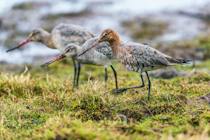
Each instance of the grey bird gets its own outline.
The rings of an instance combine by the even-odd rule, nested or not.
[[[68,45],[69,44],[73,44],[81,46],[82,45],[89,39],[93,38],[95,36],[90,32],[88,31],[84,28],[76,25],[68,24],[61,23],[53,28],[51,32],[51,33],[46,31],[46,30],[40,28],[38,29],[34,29],[29,35],[26,39],[21,42],[15,47],[11,49],[7,50],[7,52],[9,52],[17,49],[22,47],[28,43],[31,42],[38,42],[44,44],[46,47],[54,49],[58,49],[61,53],[63,53]],[[74,74],[73,87],[78,87],[79,83],[78,84],[79,79],[80,69],[81,65],[79,61],[75,60],[73,56],[72,58],[74,67]],[[105,66],[105,82],[106,82],[108,78],[107,69]],[[113,67],[112,65],[113,72],[117,73],[116,72]]]
[[[53,59],[49,61],[42,65],[43,66],[48,66],[48,65],[65,58],[65,57],[69,57],[72,58],[77,61],[81,64],[90,64],[100,66],[106,66],[104,67],[110,66],[112,69],[114,74],[116,90],[118,89],[117,76],[117,74],[114,68],[111,64],[112,64],[112,52],[110,46],[108,42],[102,42],[98,44],[97,45],[96,49],[93,49],[81,56],[77,56],[85,50],[97,43],[98,39],[99,38],[95,37],[88,40],[81,46],[74,44],[68,44],[64,51],[64,52],[57,56]]]
[[[113,57],[117,59],[130,71],[134,71],[139,73],[140,75],[141,80],[142,84],[138,86],[136,86],[124,88],[117,89],[116,93],[120,93],[125,91],[129,89],[141,88],[145,86],[144,79],[142,75],[144,71],[148,80],[148,99],[150,98],[151,86],[151,82],[149,77],[148,72],[149,71],[174,65],[177,64],[184,64],[189,62],[192,60],[180,59],[172,58],[172,57],[165,54],[153,48],[148,45],[146,45],[138,43],[131,42],[125,43],[121,42],[120,38],[118,34],[118,33],[111,29],[105,29],[101,34],[99,38],[98,43],[96,43],[91,47],[82,52],[79,56],[85,55],[91,48],[97,47],[97,44],[105,41],[110,43],[110,46],[112,50],[113,56]]]

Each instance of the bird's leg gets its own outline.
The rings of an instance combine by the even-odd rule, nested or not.
[[[77,73],[77,65],[73,57],[72,60],[74,67],[74,71],[73,84],[73,89],[74,89],[76,85]]]
[[[140,73],[140,76],[142,84],[139,86],[128,87],[126,88],[121,88],[114,91],[112,92],[118,94],[126,91],[130,89],[141,88],[143,88],[145,85],[142,73]]]
[[[76,86],[78,89],[79,85],[79,80],[81,68],[81,64],[79,63],[77,63],[77,73]]]
[[[104,68],[105,72],[104,76],[105,84],[105,89],[107,87],[107,83],[108,77],[107,67]]]
[[[142,88],[145,87],[144,79],[142,73],[140,73],[141,83],[143,83],[139,86],[128,87],[127,89]]]
[[[151,82],[147,71],[145,72],[148,80],[148,101],[150,99],[150,95],[151,87]]]
[[[116,89],[114,90],[118,90],[118,84],[117,73],[113,66],[111,65],[110,65],[114,75],[115,81],[115,85]]]

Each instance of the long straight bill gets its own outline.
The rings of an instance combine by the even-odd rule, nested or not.
[[[27,39],[23,41],[18,44],[19,45],[6,51],[7,52],[9,52],[19,48],[30,42],[30,39]]]
[[[60,55],[49,61],[41,65],[41,67],[44,67],[49,65],[57,61],[64,59],[66,56],[62,54],[63,55]]]
[[[95,47],[99,44],[99,42],[98,40],[95,44],[88,48],[78,55],[78,57],[84,54],[88,51]]]

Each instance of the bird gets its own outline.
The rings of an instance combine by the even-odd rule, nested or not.
[[[81,46],[71,43],[72,44],[68,44],[63,53],[62,53],[51,60],[43,64],[42,66],[47,66],[55,62],[65,58],[65,57],[69,57],[74,59],[82,64],[90,64],[100,66],[105,66],[105,67],[109,66],[112,68],[114,75],[115,79],[118,79],[117,78],[117,74],[114,68],[111,64],[112,64],[112,52],[108,42],[102,42],[98,44],[97,45],[96,49],[93,49],[90,51],[81,56],[78,57],[78,53],[79,54],[93,45],[98,41],[98,37],[93,37],[95,38],[91,38],[88,40]],[[115,85],[117,90],[118,89],[118,85],[117,80],[115,80]]]
[[[113,55],[113,59],[115,58],[121,62],[125,67],[127,70],[137,72],[139,73],[141,81],[141,84],[137,86],[128,87],[119,89],[116,89],[119,91],[114,93],[120,93],[128,90],[129,89],[133,89],[145,87],[145,85],[144,78],[142,74],[145,73],[148,81],[148,99],[150,99],[151,87],[151,83],[150,78],[148,72],[149,71],[166,67],[175,65],[176,64],[185,64],[191,61],[191,60],[186,59],[174,58],[161,52],[154,48],[153,48],[147,44],[143,44],[134,42],[128,42],[124,43],[123,40],[122,42],[118,33],[112,29],[105,29],[100,35],[98,41],[93,45],[87,49],[82,52],[79,56],[85,55],[85,53],[86,53],[92,49],[92,48],[97,47],[97,44],[105,41],[110,43],[110,46],[112,50]]]
[[[39,28],[32,30],[32,31],[25,40],[21,41],[17,46],[6,51],[9,52],[15,50],[22,47],[31,42],[38,42],[45,45],[46,47],[54,49],[58,49],[61,53],[64,52],[64,51],[68,44],[73,44],[80,45],[80,46],[85,43],[85,41],[89,39],[94,37],[94,35],[90,32],[88,31],[84,28],[80,26],[71,24],[61,23],[59,24],[53,28],[51,32],[49,32],[41,28]],[[77,61],[72,57],[73,65],[74,65],[73,88],[79,86],[79,77],[81,65],[81,63]],[[107,69],[105,66],[105,73],[104,78],[105,76],[105,83],[108,79]],[[115,74],[116,72],[113,66],[111,66],[114,73]],[[115,79],[116,81],[118,80],[116,79]]]

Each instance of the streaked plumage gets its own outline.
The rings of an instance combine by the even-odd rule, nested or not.
[[[118,89],[117,92],[121,92],[125,91],[129,89],[138,88],[144,87],[144,80],[142,74],[144,72],[145,72],[148,80],[148,97],[149,99],[150,95],[151,84],[149,76],[147,72],[148,71],[165,67],[170,66],[176,64],[181,64],[189,62],[187,61],[189,60],[180,59],[176,59],[169,56],[153,48],[146,44],[134,43],[135,42],[125,43],[121,42],[120,38],[117,32],[116,32],[111,29],[105,29],[101,34],[99,38],[98,43],[104,42],[105,41],[109,42],[113,53],[113,57],[117,58],[128,70],[133,71],[140,73],[140,76],[142,83],[140,86],[136,86],[132,87]],[[97,47],[97,44],[96,44],[82,52],[81,55],[85,55],[91,48],[96,47]]]
[[[84,28],[80,26],[69,24],[63,24],[63,23],[58,25],[52,30],[51,34],[52,38],[52,41],[55,47],[56,48],[62,51],[64,50],[67,45],[71,43],[74,44],[82,46],[85,42],[86,41],[91,38],[95,36],[90,32]]]
[[[21,47],[30,42],[38,42],[43,44],[50,48],[54,49],[58,49],[62,54],[68,45],[69,44],[73,44],[81,46],[89,39],[93,38],[95,36],[90,32],[85,29],[85,28],[75,25],[69,24],[65,24],[61,23],[53,28],[51,32],[52,33],[50,33],[43,29],[36,29],[31,32],[27,38],[27,39],[19,43],[18,46],[7,51],[8,52],[16,49]],[[74,66],[74,79],[73,84],[74,86],[78,86],[78,83],[80,71],[80,66],[81,62],[76,60],[72,57],[73,62]],[[107,69],[105,66],[105,82],[107,79]],[[106,53],[107,47],[104,47],[106,49],[104,50]],[[82,63],[84,64],[87,63],[83,61]],[[110,51],[109,53],[111,53],[111,48]]]
[[[175,59],[153,48],[148,45],[144,45],[144,44],[130,42],[130,43],[121,44],[121,48],[120,51],[117,56],[121,63],[125,65],[125,66],[128,70],[138,72],[143,72],[158,69],[164,67],[173,65],[179,63],[185,63],[185,61],[181,59]]]
[[[95,37],[88,40],[81,46],[74,44],[68,44],[64,51],[65,52],[60,54],[60,55],[46,63],[43,65],[48,65],[54,62],[62,59],[66,57],[70,57],[72,58],[81,64],[91,64],[101,66],[105,66],[105,68],[108,66],[110,66],[114,74],[115,79],[115,83],[116,89],[118,89],[117,76],[117,74],[113,66],[111,65],[112,53],[110,46],[108,42],[104,42],[97,44],[97,48],[90,51],[81,56],[77,56],[85,50],[89,48],[97,43],[98,39],[99,38]],[[105,79],[107,78],[106,76]]]
[[[112,51],[110,46],[108,42],[102,42],[96,45],[98,46],[96,48],[91,50],[91,52],[88,52],[83,55],[78,57],[77,59],[79,60],[83,59],[84,60],[92,60],[94,62],[98,63],[100,66],[103,60],[106,61],[103,65],[110,64],[111,64],[112,55]],[[83,51],[89,48],[95,44],[97,43],[98,39],[98,37],[93,37],[95,38],[92,38],[88,40],[80,47],[79,46],[80,51],[77,53],[79,54]]]

